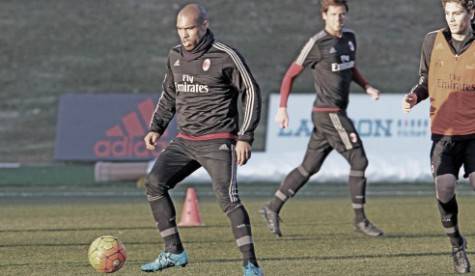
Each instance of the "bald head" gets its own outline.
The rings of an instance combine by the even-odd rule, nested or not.
[[[201,5],[195,3],[191,3],[186,5],[179,11],[177,16],[177,20],[181,17],[185,17],[194,20],[196,24],[201,24],[208,20],[208,15],[206,9]]]
[[[193,49],[198,44],[202,37],[206,34],[208,27],[208,17],[206,9],[202,6],[197,4],[188,4],[182,8],[179,12],[177,16],[177,31],[181,41],[182,46],[189,51]]]

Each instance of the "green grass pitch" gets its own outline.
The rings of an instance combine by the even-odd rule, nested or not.
[[[348,197],[323,198],[301,197],[293,198],[284,208],[282,214],[282,229],[284,236],[278,239],[269,233],[257,211],[267,199],[261,198],[243,198],[251,217],[256,248],[260,264],[267,275],[434,275],[453,274],[449,243],[442,230],[434,199],[430,196],[415,197],[372,197],[368,200],[367,211],[369,217],[387,233],[384,238],[370,238],[354,232],[351,225],[352,213]],[[53,202],[0,203],[0,275],[98,275],[89,265],[87,259],[88,246],[97,236],[109,234],[119,237],[127,247],[128,261],[116,275],[147,275],[138,271],[141,264],[154,259],[163,245],[155,228],[147,203],[138,198],[128,199],[119,198],[105,201],[93,200],[68,202],[64,200]],[[212,197],[200,198],[200,210],[205,227],[181,228],[181,235],[191,260],[186,268],[170,268],[164,272],[149,275],[242,275],[240,255],[235,245],[227,219]],[[471,219],[475,209],[475,199],[469,196],[461,196],[459,200],[461,229],[468,239],[469,246],[475,243],[475,221]],[[180,197],[176,202],[179,215],[182,203]],[[471,260],[475,262],[471,252]]]

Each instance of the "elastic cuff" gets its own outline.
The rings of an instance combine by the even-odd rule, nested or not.
[[[251,138],[249,135],[239,135],[237,138],[238,141],[243,141],[249,143],[251,146],[254,140],[252,136]]]
[[[150,132],[155,132],[161,135],[162,135],[164,131],[159,129],[151,128],[147,131]]]

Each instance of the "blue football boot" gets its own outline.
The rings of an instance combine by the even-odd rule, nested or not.
[[[264,276],[264,274],[262,270],[261,269],[250,262],[248,262],[248,263],[244,268],[244,276]]]
[[[156,259],[152,262],[145,264],[141,266],[141,270],[145,272],[151,272],[160,271],[167,268],[172,267],[185,267],[188,262],[188,257],[186,251],[178,254],[169,253],[169,252],[162,251]]]

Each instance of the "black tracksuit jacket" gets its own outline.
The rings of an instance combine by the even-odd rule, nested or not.
[[[172,118],[176,114],[178,134],[193,137],[207,137],[211,139],[216,135],[227,133],[233,135],[236,139],[252,143],[254,138],[254,132],[260,119],[261,103],[260,89],[244,60],[236,50],[222,43],[214,41],[213,34],[209,30],[198,46],[199,50],[189,54],[179,45],[171,49],[168,56],[167,71],[162,85],[163,90],[151,121],[150,130],[162,134]],[[242,121],[239,125],[238,97],[242,94]]]

